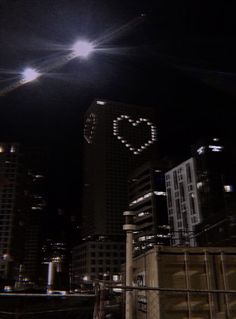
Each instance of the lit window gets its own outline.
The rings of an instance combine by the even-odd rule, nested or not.
[[[203,185],[203,183],[202,182],[198,182],[197,185],[197,187],[198,189],[202,187]]]
[[[3,146],[0,146],[0,153],[4,152],[4,150]]]
[[[224,191],[227,192],[233,192],[234,190],[232,185],[224,185]]]
[[[44,176],[39,174],[35,175],[35,178],[44,178]]]
[[[136,204],[137,203],[141,202],[142,201],[147,198],[148,198],[153,194],[150,192],[140,197],[133,201],[129,204],[130,207]]]
[[[160,191],[155,191],[154,194],[158,196],[166,196],[166,192]]]
[[[211,145],[207,146],[210,147],[208,148],[212,150],[212,152],[221,152],[223,148],[222,146]]]
[[[31,209],[34,210],[42,210],[43,208],[39,206],[32,206]]]
[[[16,151],[14,146],[12,145],[10,148],[10,153],[14,153]]]
[[[106,103],[106,102],[98,100],[98,101],[95,102],[99,105],[105,105]]]

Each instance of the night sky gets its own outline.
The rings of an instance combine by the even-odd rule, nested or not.
[[[159,140],[163,155],[189,156],[190,144],[203,135],[219,135],[233,142],[235,126],[236,79],[235,14],[234,1],[188,1],[178,0],[135,1],[49,0],[0,0],[0,90],[14,81],[26,66],[41,66],[63,53],[60,48],[70,47],[77,38],[86,38],[92,41],[112,30],[118,29],[128,22],[140,20],[138,24],[133,23],[121,33],[104,43],[105,48],[113,48],[108,52],[96,52],[86,61],[76,59],[42,77],[38,80],[21,87],[5,96],[0,96],[0,141],[15,141],[46,145],[51,149],[50,174],[50,201],[53,208],[64,207],[73,211],[80,206],[82,149],[83,114],[96,97],[140,105],[156,107],[159,117]]]

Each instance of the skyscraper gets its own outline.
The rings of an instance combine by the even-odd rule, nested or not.
[[[85,140],[84,153],[84,186],[82,215],[83,219],[82,230],[82,236],[85,241],[101,239],[101,244],[104,244],[104,250],[107,242],[113,240],[115,244],[110,247],[117,247],[117,242],[123,235],[122,227],[123,223],[123,211],[127,210],[128,206],[128,174],[135,168],[146,161],[156,157],[157,155],[157,129],[155,115],[155,111],[152,109],[103,100],[95,100],[86,113],[85,117],[84,136]],[[93,265],[96,275],[100,266]]]
[[[20,260],[22,267],[21,275],[24,280],[24,284],[36,285],[40,283],[41,284],[43,280],[41,270],[42,257],[41,255],[43,240],[43,225],[46,221],[47,216],[46,211],[47,179],[46,168],[48,156],[47,151],[45,148],[34,146],[36,147],[22,147],[21,169],[18,180],[19,182],[19,195],[16,204],[17,211],[21,211],[22,219],[24,230],[24,250]]]
[[[14,230],[15,202],[17,191],[17,178],[19,166],[19,161],[20,157],[19,150],[19,145],[15,143],[1,143],[0,146],[0,276],[3,281],[9,278],[11,267],[13,260],[12,243],[14,239]],[[20,245],[20,237],[18,243]]]
[[[45,210],[45,186],[43,186],[45,180],[43,163],[42,158],[42,149],[38,150],[36,155],[32,148],[27,149],[18,143],[1,143],[0,146],[0,252],[1,256],[0,261],[0,275],[3,281],[13,284],[17,282],[18,286],[33,284],[38,283],[41,262],[40,258],[42,229],[43,214]]]
[[[84,157],[84,189],[83,212],[83,227],[82,229],[83,237],[96,235],[117,236],[122,234],[122,229],[123,219],[122,212],[127,209],[128,205],[128,174],[136,167],[147,160],[157,157],[157,129],[154,111],[148,108],[134,106],[108,101],[97,101],[91,105],[86,114],[84,133],[85,140]]]
[[[236,177],[231,156],[229,155],[230,151],[219,138],[212,138],[203,140],[193,147],[193,152],[195,159],[196,165],[197,187],[200,200],[202,217],[201,224],[196,226],[196,231],[198,244],[203,245],[235,245],[236,216],[235,212],[236,202],[236,192],[235,194]]]

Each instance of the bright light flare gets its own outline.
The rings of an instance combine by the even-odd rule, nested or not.
[[[36,79],[40,76],[40,73],[36,70],[32,68],[27,68],[23,71],[22,75],[22,79],[24,83],[30,82]]]
[[[94,50],[94,46],[91,42],[80,40],[74,44],[72,48],[72,53],[73,51],[74,56],[78,57],[87,58]]]

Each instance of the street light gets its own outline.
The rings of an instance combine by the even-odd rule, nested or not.
[[[23,83],[27,83],[32,81],[38,78],[41,74],[35,69],[28,67],[30,68],[26,68],[22,73],[22,79]]]
[[[86,58],[91,54],[94,49],[94,45],[91,42],[83,40],[78,40],[72,47],[72,52],[75,57],[79,57]]]

